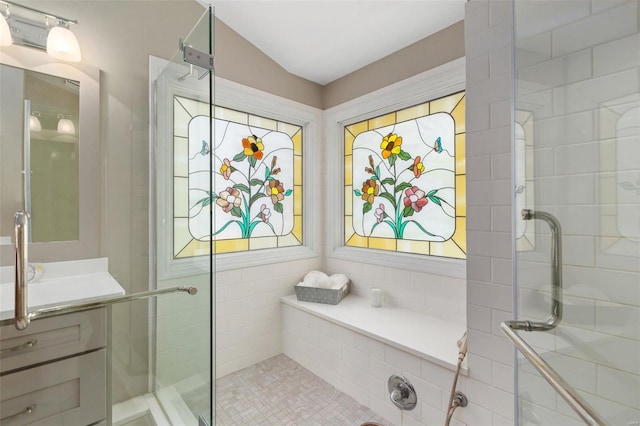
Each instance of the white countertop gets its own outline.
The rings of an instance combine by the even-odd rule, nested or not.
[[[46,263],[39,264],[44,271],[42,276],[38,281],[28,283],[28,300],[29,312],[48,307],[66,304],[77,304],[114,296],[124,295],[125,291],[113,277],[107,271],[107,258],[66,262]],[[0,321],[14,317],[14,286],[13,279],[14,267],[1,267],[0,272]]]
[[[289,295],[280,299],[283,303],[342,326],[446,368],[455,370],[457,366],[458,354],[457,340],[461,338],[466,330],[464,326],[404,309],[384,305],[379,308],[371,307],[368,299],[352,295],[348,295],[337,305],[298,301],[295,295]],[[468,373],[465,362],[461,371],[464,376]]]

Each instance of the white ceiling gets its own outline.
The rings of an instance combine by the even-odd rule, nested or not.
[[[261,0],[214,0],[215,14],[221,20],[292,74],[324,85],[405,47],[464,18],[464,0],[424,0],[402,1],[340,0]]]

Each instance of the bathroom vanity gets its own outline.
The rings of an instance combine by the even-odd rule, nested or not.
[[[106,417],[107,343],[107,311],[105,307],[30,321],[27,329],[19,331],[12,322],[14,283],[9,281],[13,267],[2,267],[0,272],[0,371],[0,423],[7,426],[31,424],[42,425],[85,425],[103,421]],[[107,297],[124,295],[124,290],[108,272],[106,259],[91,259],[79,261],[32,265],[35,270],[28,285],[28,298],[29,312],[56,306],[89,302]]]
[[[7,425],[40,424],[45,425],[62,424],[87,425],[103,420],[106,416],[106,308],[101,308],[57,317],[32,321],[27,330],[19,331],[12,325],[0,327],[0,414],[0,423]]]

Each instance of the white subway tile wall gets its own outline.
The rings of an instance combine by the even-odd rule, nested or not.
[[[465,46],[467,57],[467,122],[472,124],[478,122],[472,115],[489,108],[490,113],[488,125],[481,121],[479,127],[467,126],[467,209],[469,221],[467,227],[468,250],[467,269],[467,296],[468,358],[470,374],[466,381],[466,394],[470,402],[469,406],[456,412],[455,417],[469,425],[514,425],[513,366],[513,346],[503,336],[497,326],[498,322],[513,317],[513,292],[511,215],[511,129],[513,118],[511,107],[512,91],[511,56],[511,2],[472,0],[466,4],[465,27]]]
[[[463,325],[466,324],[466,280],[434,274],[430,274],[412,271],[410,265],[404,268],[393,268],[332,258],[327,258],[326,263],[326,270],[327,274],[344,273],[351,279],[351,293],[363,297],[369,297],[369,288],[376,287],[383,289],[384,295],[384,303]]]
[[[281,297],[294,293],[294,285],[300,281],[309,270],[319,269],[319,258],[312,258],[236,270],[216,271],[216,334],[215,351],[216,377],[221,377],[282,353],[282,334]]]

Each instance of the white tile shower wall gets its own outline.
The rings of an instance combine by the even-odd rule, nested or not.
[[[216,272],[216,377],[221,377],[269,358],[282,352],[281,297],[294,293],[294,286],[310,270],[319,268],[319,258],[300,260],[240,269]]]
[[[288,356],[334,386],[397,425],[443,425],[446,415],[446,408],[454,375],[453,371],[429,362],[350,330],[287,305],[283,305],[283,352]],[[393,374],[402,374],[412,383],[419,397],[416,409],[403,413],[390,402],[387,387],[388,377]],[[468,409],[472,411],[475,419],[468,424],[484,425],[487,413],[473,404]],[[457,387],[464,392],[467,385],[466,378],[462,377]],[[451,425],[459,426],[463,424],[456,419]],[[488,398],[496,396],[494,391]]]
[[[622,196],[618,184],[624,181],[616,170],[630,171],[631,182],[639,176],[638,124],[622,137],[618,130],[624,113],[640,106],[638,102],[639,42],[638,1],[566,2],[576,14],[571,19],[552,22],[541,30],[524,10],[516,14],[527,17],[530,27],[538,27],[537,34],[517,34],[517,53],[526,60],[518,61],[518,96],[515,107],[534,111],[533,150],[536,180],[535,207],[557,215],[563,227],[563,247],[565,310],[562,330],[553,335],[535,338],[531,343],[574,386],[605,419],[613,424],[632,424],[640,420],[640,322],[640,269],[638,243],[623,234],[637,225],[637,212],[631,218],[620,214]],[[521,289],[520,317],[546,319],[549,307],[548,274],[549,262],[548,233],[541,231],[535,242],[535,251],[519,253],[518,282]],[[534,372],[525,372],[521,367],[520,390],[529,413],[535,412],[540,419],[561,415],[575,417],[568,408]],[[521,102],[523,90],[527,90],[526,101],[536,98],[544,102],[533,107],[529,102]],[[625,146],[627,137],[634,137],[634,150]],[[638,208],[638,197],[625,200]],[[556,14],[556,4],[545,6]],[[554,117],[546,117],[551,110]]]
[[[363,297],[369,297],[369,289],[373,287],[383,288],[384,293],[384,303],[445,320],[462,325],[466,324],[466,280],[450,277],[413,271],[410,267],[400,268],[394,268],[360,262],[327,258],[326,272],[330,274],[339,273],[347,274],[351,281],[351,293]]]
[[[470,401],[469,406],[456,412],[455,417],[468,425],[514,425],[513,368],[513,348],[496,326],[497,322],[513,316],[512,302],[511,193],[511,100],[511,1],[473,0],[466,3],[465,26],[465,50],[467,58],[467,214],[469,218],[467,230],[468,253],[467,268],[467,323],[469,339],[469,351],[468,358],[470,374],[466,381],[466,394]],[[489,123],[481,122],[472,116],[484,109],[490,110]]]

